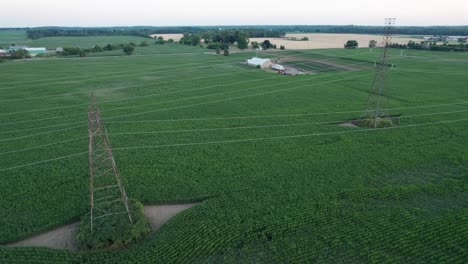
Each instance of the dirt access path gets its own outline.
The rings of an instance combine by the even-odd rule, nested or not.
[[[6,245],[8,247],[43,247],[55,249],[60,249],[73,251],[77,251],[79,247],[78,243],[75,241],[75,237],[79,229],[79,223],[74,223],[72,224],[66,225],[34,236],[27,239]],[[153,231],[157,230],[165,223],[177,214],[194,206],[196,204],[176,204],[174,205],[152,205],[144,206],[144,212],[151,226]]]

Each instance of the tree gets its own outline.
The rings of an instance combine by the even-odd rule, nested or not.
[[[140,44],[141,47],[148,46],[149,46],[148,42],[146,41],[142,41]]]
[[[461,44],[463,44],[467,42],[468,41],[464,38],[458,38],[458,42]]]
[[[206,47],[208,49],[212,49],[216,50],[217,49],[221,49],[223,46],[224,45],[218,42],[213,42],[209,43]]]
[[[370,40],[369,43],[369,48],[375,48],[377,44],[377,41],[375,40]]]
[[[20,50],[17,50],[11,53],[11,54],[10,58],[13,59],[22,59],[30,57],[27,50],[22,49],[18,49]]]
[[[249,48],[248,47],[248,42],[247,38],[241,38],[237,40],[237,47],[242,50],[245,49]]]
[[[127,55],[132,55],[133,51],[134,53],[135,48],[133,46],[129,45],[125,45],[123,49],[123,52]]]
[[[167,42],[170,43],[174,43],[174,39],[170,38],[170,40],[169,38]]]
[[[230,54],[229,53],[229,49],[224,49],[224,56],[229,56]]]
[[[255,41],[253,42],[251,42],[252,49],[258,49],[259,47],[259,43]]]
[[[285,46],[281,45],[280,48],[280,50],[285,50]]]
[[[80,49],[79,54],[80,57],[86,57],[86,51],[84,49]]]
[[[265,40],[261,45],[264,50],[266,50],[273,47],[273,46],[269,40]]]
[[[350,49],[354,49],[358,47],[358,42],[355,40],[348,40],[344,46],[345,48]]]
[[[103,48],[98,45],[96,45],[92,47],[91,52],[102,52],[104,51]]]
[[[166,42],[162,39],[159,39],[159,37],[155,43],[157,45],[164,45],[165,43]]]
[[[307,41],[310,39],[306,36],[301,39],[303,41]]]
[[[197,46],[201,43],[201,39],[200,36],[196,35],[192,35],[191,40],[191,45],[193,46]]]
[[[111,44],[107,44],[103,49],[107,51],[110,51],[114,49],[114,48]]]

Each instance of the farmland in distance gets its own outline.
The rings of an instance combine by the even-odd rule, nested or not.
[[[173,45],[138,47],[134,56],[115,55],[90,58],[47,59],[0,64],[0,176],[0,243],[12,242],[79,219],[88,209],[87,112],[91,90],[95,92],[118,166],[129,196],[147,204],[199,202],[141,241],[121,251],[72,252],[35,248],[9,248],[0,246],[0,263],[39,263],[46,260],[58,262],[98,263],[254,263],[337,262],[462,263],[466,260],[467,212],[466,192],[468,96],[466,92],[468,57],[466,53],[412,51],[400,57],[400,50],[390,50],[393,67],[388,83],[389,112],[402,116],[400,127],[372,131],[336,125],[358,117],[364,112],[374,72],[375,53],[365,49],[348,50],[342,49],[292,50],[260,53],[262,57],[289,59],[296,62],[324,61],[313,75],[285,76],[246,66],[240,62],[256,54],[250,51],[223,56],[205,55],[202,48]],[[330,63],[347,66],[336,71],[327,68]]]

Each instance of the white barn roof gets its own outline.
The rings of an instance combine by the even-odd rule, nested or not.
[[[285,69],[285,67],[279,64],[274,64],[270,67],[273,69],[280,71],[284,71]]]
[[[249,65],[256,65],[254,66],[260,65],[260,66],[264,64],[265,63],[269,63],[271,62],[270,59],[263,59],[255,57],[254,58],[248,59],[247,62]]]
[[[7,53],[7,51],[2,49],[0,49],[0,53]]]

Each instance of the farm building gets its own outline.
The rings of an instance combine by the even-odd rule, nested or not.
[[[279,64],[273,64],[272,63],[271,68],[278,71],[284,71],[286,70],[285,67]]]
[[[272,64],[271,60],[269,59],[263,59],[255,57],[252,58],[247,60],[247,64],[251,66],[257,67],[260,66],[260,68],[267,68],[271,66]]]
[[[18,50],[25,50],[27,51],[29,55],[34,56],[41,54],[45,54],[47,51],[45,50],[47,49],[42,47],[34,48],[26,46],[10,46],[8,50],[8,52],[12,53]]]
[[[9,55],[10,54],[6,51],[2,49],[0,49],[0,57],[4,57]]]

